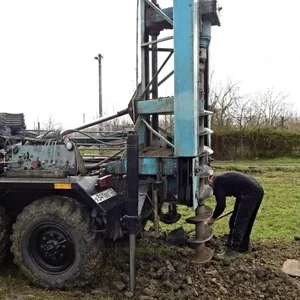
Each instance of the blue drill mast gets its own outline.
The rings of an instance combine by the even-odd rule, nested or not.
[[[169,203],[169,216],[176,216],[171,222],[178,222],[177,205],[184,205],[195,208],[195,216],[185,221],[196,225],[196,232],[195,239],[189,242],[195,244],[196,252],[195,261],[201,263],[209,261],[214,252],[204,244],[212,237],[212,229],[205,225],[205,221],[209,218],[212,212],[208,207],[204,205],[206,199],[212,196],[212,190],[206,183],[207,177],[212,174],[212,170],[209,166],[209,156],[213,153],[210,143],[210,117],[212,113],[209,109],[208,80],[208,57],[212,26],[220,26],[217,1],[185,0],[173,0],[173,7],[161,9],[157,1],[140,0],[141,50],[141,81],[128,107],[128,111],[135,125],[135,130],[139,136],[139,177],[141,182],[139,194],[150,193],[155,208],[160,208],[162,202]],[[107,172],[113,174],[127,174],[127,161],[125,153],[121,160],[109,163],[106,167]],[[159,86],[167,80],[174,74],[174,97],[159,97]],[[172,134],[166,134],[159,124],[161,115],[173,115],[174,126]],[[172,55],[174,60],[174,71],[159,81],[158,76]],[[164,63],[158,68],[158,55],[161,51],[169,53]],[[173,30],[173,36],[159,39],[160,32],[165,29]],[[173,39],[173,49],[159,47],[163,42]],[[145,201],[145,197],[140,197],[138,201]]]

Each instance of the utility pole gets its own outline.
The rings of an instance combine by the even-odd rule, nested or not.
[[[103,114],[102,111],[102,68],[101,61],[103,57],[101,54],[97,54],[99,55],[93,58],[96,60],[98,60],[99,72],[99,118],[101,118]]]

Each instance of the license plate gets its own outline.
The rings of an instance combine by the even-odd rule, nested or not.
[[[110,188],[106,190],[96,194],[92,196],[92,197],[97,204],[98,204],[104,201],[117,195],[117,193],[111,188]]]

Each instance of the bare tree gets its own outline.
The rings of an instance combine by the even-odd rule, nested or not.
[[[259,125],[257,123],[256,126],[252,126],[256,123],[253,121],[259,119],[259,114],[257,114],[257,111],[256,106],[253,105],[253,98],[250,97],[252,96],[243,96],[245,97],[240,97],[236,99],[232,106],[229,110],[229,114],[232,119],[232,124],[236,126],[241,130],[244,130],[249,127],[255,127]]]
[[[293,106],[288,100],[288,95],[281,92],[275,93],[273,89],[269,89],[264,92],[257,95],[257,101],[260,107],[262,115],[262,123],[267,126],[275,127],[281,125],[282,125],[282,121],[287,122],[292,118],[296,117],[297,113],[293,108]]]
[[[252,95],[241,95],[239,85],[239,83],[233,83],[230,79],[226,84],[213,87],[210,94],[214,114],[212,118],[213,125],[215,128],[226,127],[234,127],[243,130],[247,128],[255,128],[259,126],[270,126],[274,127],[279,126],[286,126],[292,120],[294,124],[298,113],[293,109],[293,105],[288,100],[288,95],[281,92],[276,93],[271,89]]]
[[[213,87],[210,92],[211,102],[212,108],[214,113],[212,119],[213,125],[217,127],[231,126],[233,123],[231,108],[236,105],[236,103],[242,99],[239,93],[239,83],[234,83],[229,79],[225,86],[221,85]]]
[[[48,131],[51,130],[61,130],[62,128],[61,123],[57,123],[52,115],[49,115],[48,119],[46,123],[44,123],[43,128],[43,129]]]

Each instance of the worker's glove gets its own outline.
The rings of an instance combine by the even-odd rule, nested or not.
[[[210,226],[212,226],[214,224],[215,220],[213,217],[210,217],[207,221],[207,225]]]

